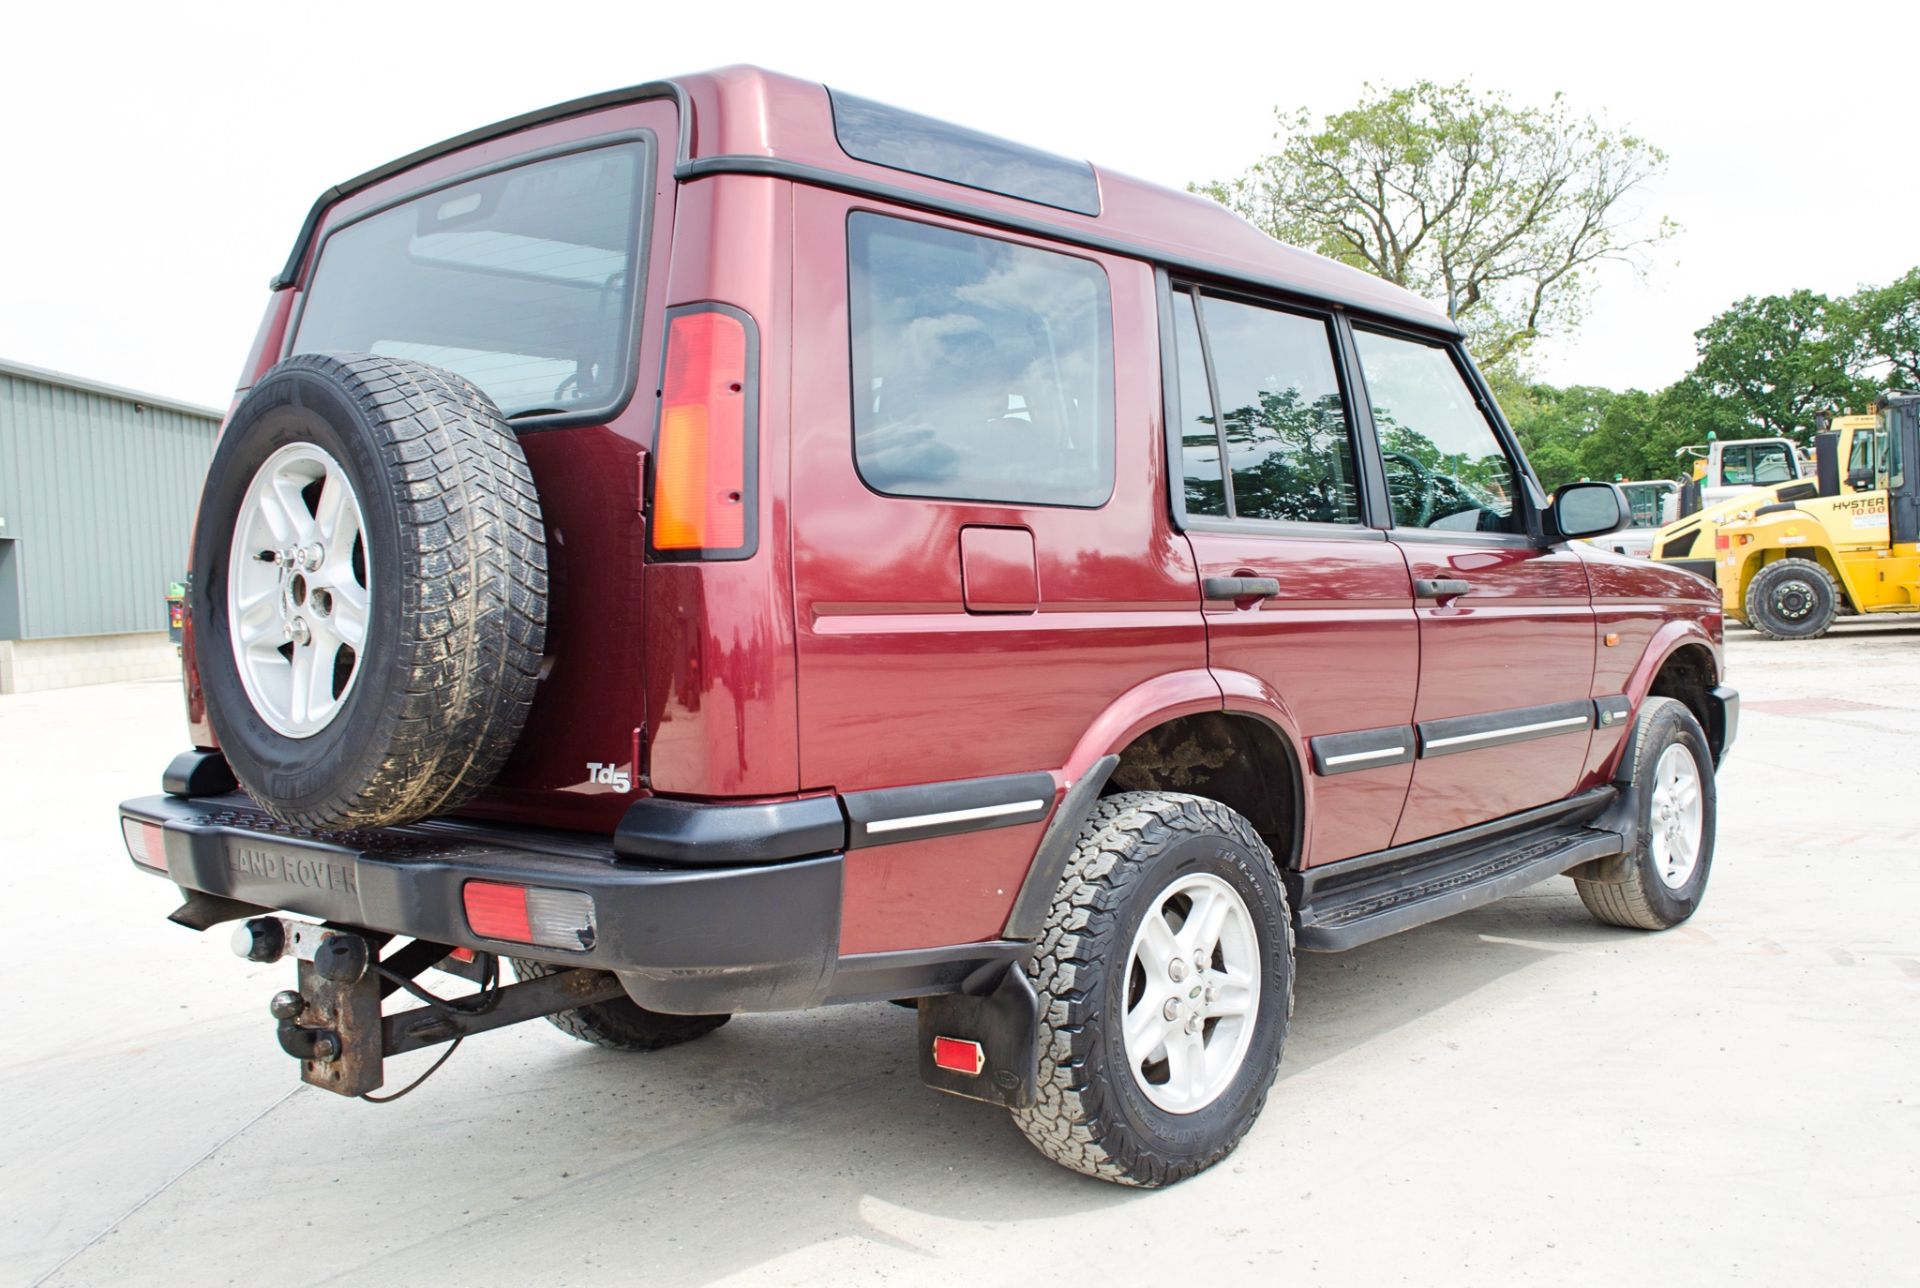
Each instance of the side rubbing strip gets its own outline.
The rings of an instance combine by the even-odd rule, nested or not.
[[[1429,758],[1589,730],[1594,723],[1596,707],[1590,699],[1581,701],[1509,710],[1478,715],[1423,722],[1417,725],[1421,758]]]
[[[1623,695],[1615,695],[1596,699],[1597,725],[1602,728],[1610,728],[1625,723],[1631,715],[1631,704],[1629,699]]]
[[[848,849],[1037,822],[1048,816],[1057,790],[1051,774],[1038,772],[851,793],[842,799],[850,823]]]
[[[1322,736],[1311,740],[1310,745],[1315,771],[1320,777],[1408,763],[1415,758],[1414,730],[1407,726],[1396,727]]]

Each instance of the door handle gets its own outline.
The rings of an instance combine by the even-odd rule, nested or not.
[[[1443,604],[1466,595],[1473,589],[1468,581],[1461,579],[1444,578],[1442,579],[1415,579],[1414,586],[1416,597],[1422,599],[1433,599]]]
[[[1260,600],[1275,597],[1280,593],[1280,585],[1277,579],[1269,577],[1237,577],[1207,577],[1202,580],[1203,597],[1208,601],[1223,600]]]

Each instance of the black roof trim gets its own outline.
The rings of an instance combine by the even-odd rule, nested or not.
[[[870,180],[863,177],[774,157],[735,154],[714,156],[680,163],[675,178],[684,181],[725,174],[783,177],[805,184],[964,219],[1073,246],[1133,258],[1204,279],[1252,287],[1323,309],[1331,304],[1360,316],[1416,328],[1428,337],[1458,338],[1461,332],[1444,321],[1428,315],[1382,309],[1379,304],[1301,287],[1299,283],[1252,273],[1176,252],[1142,245],[1082,227],[1021,214],[990,209],[943,196]]]
[[[326,210],[337,201],[424,162],[524,129],[612,106],[661,98],[672,98],[680,114],[676,156],[677,165],[685,166],[690,153],[690,109],[685,91],[674,81],[655,81],[578,98],[516,116],[461,134],[384,164],[324,191],[311,207],[283,269],[270,281],[270,289],[278,291],[293,286]]]

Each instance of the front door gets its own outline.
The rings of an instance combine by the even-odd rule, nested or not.
[[[1528,502],[1518,456],[1497,429],[1451,347],[1424,339],[1356,326],[1352,331],[1387,481],[1394,543],[1404,554],[1413,582],[1419,628],[1420,676],[1414,719],[1421,749],[1393,843],[1402,844],[1498,818],[1571,795],[1580,779],[1590,738],[1596,629],[1585,565],[1566,545],[1548,546],[1528,535]]]

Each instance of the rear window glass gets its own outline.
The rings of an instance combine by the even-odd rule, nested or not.
[[[896,495],[1096,507],[1108,500],[1113,484],[1112,329],[1108,280],[1102,268],[1089,260],[896,219],[855,213],[849,220],[855,457],[862,479],[877,491]]]
[[[302,312],[292,352],[369,352],[442,366],[476,383],[511,417],[612,411],[626,394],[636,342],[631,331],[648,157],[646,144],[635,142],[533,162],[435,191],[338,228],[325,239]]]
[[[952,124],[837,91],[829,91],[837,139],[843,151],[857,160],[1087,215],[1098,215],[1100,208],[1099,188],[1092,166]]]

